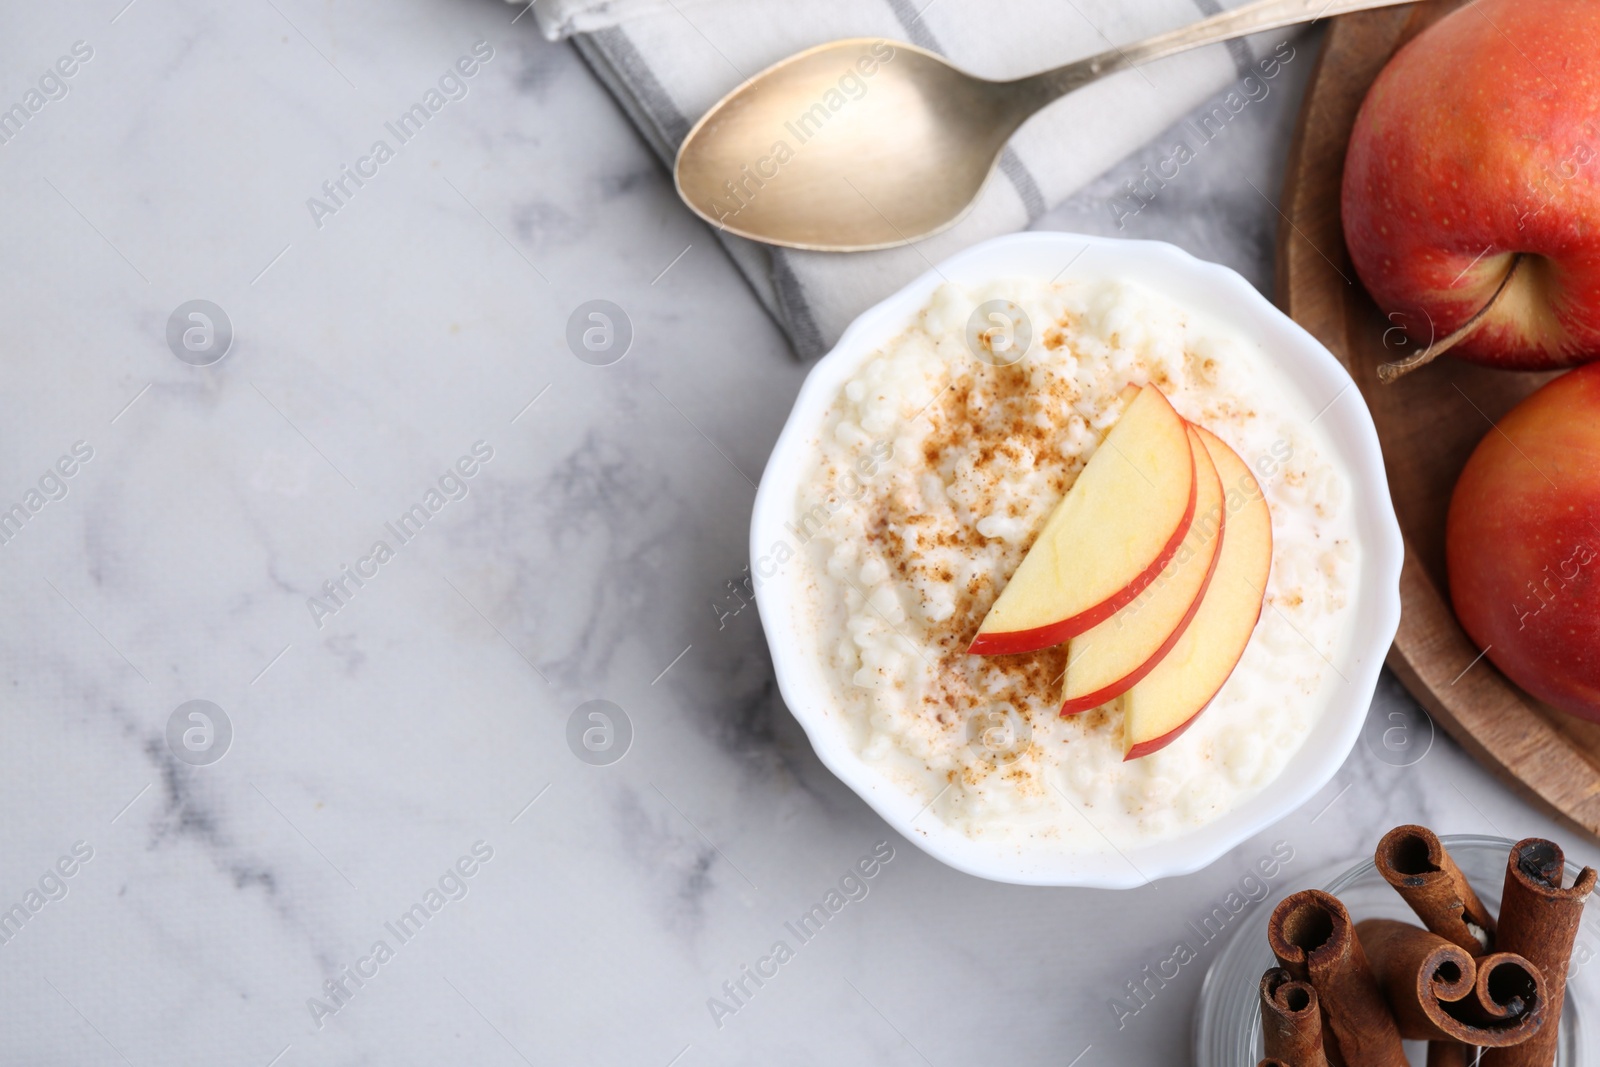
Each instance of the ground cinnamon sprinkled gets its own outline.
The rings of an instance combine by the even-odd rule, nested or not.
[[[935,470],[972,447],[981,426],[986,440],[975,450],[977,471],[965,473],[969,484],[993,469],[998,457],[1014,465],[1056,471],[1051,483],[1057,495],[1064,493],[1084,463],[1061,452],[1061,430],[1050,418],[1040,419],[1041,400],[1071,403],[1078,398],[1066,382],[1054,382],[1042,397],[1032,386],[1025,366],[999,367],[974,361],[953,370],[951,385],[925,414],[934,428],[921,445],[924,462]],[[997,671],[1005,678],[1001,696],[1025,715],[1028,704],[1057,707],[1067,661],[1064,646],[1022,656],[970,657],[965,650],[1001,588],[989,573],[973,573],[957,586],[954,612],[931,628],[929,643],[933,668],[924,696],[924,707],[940,709],[935,720],[952,729],[961,728],[970,709],[991,702],[997,695],[974,687],[973,680]],[[923,582],[949,586],[958,578],[948,563],[949,550],[969,561],[985,559],[993,553],[992,541],[972,523],[941,527],[927,542],[942,551],[936,559],[918,552],[907,532],[932,520],[920,512],[921,502],[906,494],[886,494],[878,499],[869,525],[869,539],[882,550],[891,572],[909,586]],[[969,504],[975,513],[1023,516],[1020,503],[999,504],[995,488]],[[1031,536],[1017,545],[1018,561],[1031,544]]]

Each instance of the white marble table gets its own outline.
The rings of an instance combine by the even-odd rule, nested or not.
[[[0,11],[0,106],[24,105],[0,150],[0,258],[6,401],[0,427],[0,510],[20,506],[0,545],[5,594],[1,908],[22,904],[0,944],[0,1059],[9,1064],[744,1064],[1180,1063],[1187,1059],[1189,1017],[1212,946],[1120,1027],[1112,1001],[1279,840],[1295,851],[1275,891],[1364,851],[1387,825],[1415,818],[1447,831],[1568,834],[1512,796],[1440,736],[1416,764],[1364,743],[1319,798],[1205,872],[1123,893],[1027,889],[985,883],[941,867],[895,836],[818,763],[778,697],[754,610],[719,619],[715,606],[743,565],[752,486],[805,370],[611,103],[568,48],[548,45],[498,1],[69,0]],[[1283,82],[1121,231],[1169,238],[1266,284],[1275,210],[1252,186],[1275,193],[1297,87]],[[863,854],[887,839],[895,854],[859,900],[725,1018],[707,1007]],[[575,359],[563,339],[571,310],[598,297],[625,307],[636,335],[625,359],[603,368]],[[193,298],[220,305],[237,335],[220,363],[191,366],[168,348],[168,316]],[[568,717],[592,698],[624,708],[635,734],[625,760],[593,767],[568,747]],[[1046,225],[1115,233],[1114,174],[1046,218]],[[386,130],[481,41],[479,59],[404,143]],[[1373,735],[1404,722],[1420,747],[1429,725],[1388,678],[1372,712]],[[182,736],[167,724],[192,699],[220,707],[233,736]],[[427,520],[401,537],[388,529],[416,504]]]

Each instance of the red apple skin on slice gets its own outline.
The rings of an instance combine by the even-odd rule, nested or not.
[[[1017,654],[1056,645],[1094,626],[1137,597],[1159,574],[1180,548],[1194,515],[1196,496],[1195,462],[1186,424],[1155,385],[1144,385],[1060,502],[979,628],[968,652],[983,655]]]
[[[1225,497],[1219,473],[1196,429],[1188,428],[1196,466],[1196,511],[1181,548],[1156,580],[1133,601],[1096,626],[1072,638],[1068,647],[1068,666],[1064,676],[1062,714],[1075,714],[1095,708],[1125,692],[1152,670],[1180,638],[1197,613],[1218,561],[1225,522]]]
[[[1191,725],[1221,689],[1244,654],[1260,615],[1272,560],[1273,541],[1270,510],[1256,480],[1243,460],[1227,445],[1204,428],[1198,431],[1219,472],[1228,504],[1216,568],[1196,615],[1176,644],[1152,670],[1123,696],[1125,760],[1137,759],[1166,747]]]

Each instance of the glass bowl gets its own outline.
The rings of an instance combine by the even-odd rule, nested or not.
[[[1266,935],[1271,909],[1262,906],[1253,912],[1207,971],[1197,1004],[1194,1028],[1194,1057],[1197,1067],[1252,1067],[1263,1055],[1257,986],[1264,972],[1275,964]],[[1600,946],[1587,923],[1580,928],[1574,949],[1561,1022],[1561,1039],[1556,1062],[1559,1067],[1595,1067],[1600,1064],[1600,1051],[1585,1046],[1586,1026],[1600,1018],[1600,977],[1590,974],[1584,964],[1600,955]],[[1512,840],[1478,835],[1444,835],[1441,840],[1484,903],[1492,912],[1498,912]],[[1368,859],[1321,886],[1340,899],[1357,922],[1370,917],[1418,922],[1414,914]],[[1426,1044],[1420,1042],[1405,1043],[1412,1065],[1424,1064]],[[1567,863],[1568,884],[1579,869]]]

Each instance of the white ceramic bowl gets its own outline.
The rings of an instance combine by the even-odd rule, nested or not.
[[[794,521],[800,483],[814,461],[809,445],[837,393],[866,357],[906,329],[943,281],[974,287],[1006,277],[1050,279],[1111,274],[1131,278],[1257,341],[1285,366],[1294,388],[1302,393],[1353,479],[1352,500],[1363,557],[1351,604],[1353,637],[1345,685],[1277,779],[1216,821],[1171,839],[1111,854],[1072,855],[974,839],[950,827],[857,755],[823,663],[805,651],[814,645],[796,629],[805,613],[797,583],[779,578],[757,584],[756,597],[782,695],[824,763],[904,836],[937,859],[979,877],[1022,884],[1123,888],[1200,869],[1304,804],[1332,778],[1357,739],[1400,614],[1398,586],[1403,550],[1374,425],[1358,390],[1335,357],[1232,270],[1197,259],[1167,243],[1035,231],[995,239],[962,251],[860,316],[808,375],[769,460],[754,505],[751,536],[752,562],[788,538],[783,524]]]

